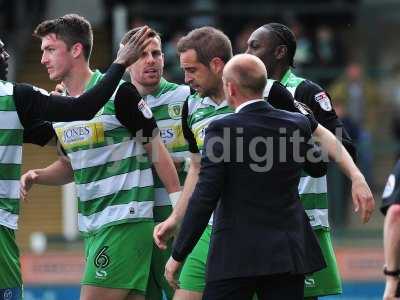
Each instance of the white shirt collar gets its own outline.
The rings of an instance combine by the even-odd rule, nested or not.
[[[276,80],[271,79],[267,79],[266,87],[265,87],[263,95],[264,98],[268,98],[270,91],[273,85]]]
[[[253,99],[255,100],[250,100],[245,102],[241,104],[237,107],[236,106],[235,113],[237,113],[244,107],[253,103],[265,101],[265,99]]]
[[[226,106],[228,106],[227,100],[225,99],[219,104],[218,104],[215,102],[209,97],[206,97],[202,99],[202,103],[207,105],[214,106],[216,108],[220,108]]]

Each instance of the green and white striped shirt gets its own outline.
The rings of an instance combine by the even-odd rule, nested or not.
[[[149,220],[153,218],[154,191],[151,164],[141,143],[137,142],[128,129],[122,125],[115,114],[114,95],[92,120],[53,124],[59,140],[70,158],[78,193],[78,225],[81,232],[86,234],[95,232],[105,227],[123,223]],[[97,70],[93,75],[86,89],[91,88],[104,76]]]
[[[326,175],[318,178],[314,178],[303,172],[299,184],[299,195],[309,219],[313,229],[318,229],[322,228],[329,229],[328,210],[327,183]],[[297,87],[306,79],[296,76],[289,70],[282,79],[281,82],[294,97]],[[299,98],[295,100],[302,102]]]
[[[16,109],[13,97],[13,84],[4,81],[0,81],[0,225],[13,229],[17,229],[20,205],[19,196],[22,158],[23,131],[23,127],[19,119]]]
[[[183,185],[186,177],[185,164],[184,166],[185,158],[189,156],[188,145],[183,135],[181,119],[183,105],[185,101],[190,94],[190,88],[185,85],[180,85],[166,81],[162,77],[158,90],[152,94],[144,97],[145,101],[151,109],[158,126],[162,140],[174,161],[182,161],[181,165],[177,171],[181,185]],[[159,177],[153,169],[155,191],[154,216],[155,221],[164,221],[162,216],[166,215],[162,211],[162,207],[171,205],[169,196]]]
[[[196,141],[187,141],[190,143],[195,143],[200,152],[204,151],[203,150],[205,134],[205,130],[212,121],[220,119],[224,117],[233,113],[234,111],[228,104],[226,100],[223,101],[219,104],[215,103],[212,99],[208,97],[202,98],[196,94],[189,96],[187,106],[188,104],[188,115],[183,117],[183,120],[187,122],[189,128],[192,132]],[[211,217],[208,225],[212,225],[212,221],[213,217]]]

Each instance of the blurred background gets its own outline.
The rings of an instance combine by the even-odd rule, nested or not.
[[[94,45],[91,66],[104,71],[112,61],[122,35],[130,28],[145,24],[152,26],[162,35],[166,64],[165,78],[181,83],[183,78],[175,50],[176,41],[190,29],[205,25],[211,25],[220,28],[231,38],[235,53],[245,52],[247,39],[253,30],[268,22],[281,22],[290,26],[297,37],[298,46],[295,58],[296,73],[319,83],[330,93],[335,108],[358,147],[359,153],[359,164],[373,191],[379,208],[381,194],[388,175],[400,153],[400,40],[397,35],[400,22],[400,0],[245,0],[168,0],[137,1],[89,0],[84,1],[74,0],[0,0],[0,36],[6,44],[7,51],[11,54],[9,80],[31,83],[51,91],[55,84],[48,79],[46,70],[40,63],[40,41],[32,37],[33,28],[44,19],[59,17],[67,13],[77,13],[84,16],[91,22],[94,29]],[[73,186],[66,186],[62,188],[34,187],[29,203],[23,203],[19,229],[17,237],[22,253],[23,274],[26,290],[25,295],[27,300],[70,300],[79,298],[79,281],[83,268],[83,245],[76,228],[76,206]],[[353,214],[348,184],[335,166],[331,166],[329,176],[329,187],[330,219],[335,249],[344,283],[344,294],[323,299],[381,299],[383,288],[382,216],[377,209],[371,222],[366,225],[361,224],[357,215]],[[55,147],[42,148],[26,145],[24,149],[24,170],[46,166],[57,158]]]

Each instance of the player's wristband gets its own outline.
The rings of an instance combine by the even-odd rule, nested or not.
[[[384,266],[383,271],[384,275],[389,276],[395,277],[399,277],[400,275],[400,269],[394,270],[388,270],[386,266]]]
[[[180,197],[181,193],[181,191],[176,191],[178,192],[170,193],[169,195],[170,201],[173,208],[177,205],[176,204],[178,201]]]

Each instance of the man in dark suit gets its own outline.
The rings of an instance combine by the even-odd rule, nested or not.
[[[311,137],[310,123],[306,117],[300,114],[275,109],[262,98],[266,82],[266,70],[264,64],[254,56],[243,54],[235,57],[228,62],[223,71],[224,90],[229,104],[235,108],[235,113],[211,123],[206,132],[204,155],[202,159],[199,180],[190,201],[170,259],[166,267],[166,278],[175,288],[179,284],[174,278],[175,273],[197,242],[206,226],[211,214],[215,210],[212,236],[207,266],[207,281],[203,299],[251,299],[255,292],[259,299],[303,299],[303,289],[304,275],[317,271],[326,266],[319,246],[300,201],[297,188],[305,159],[313,147],[308,142]]]

